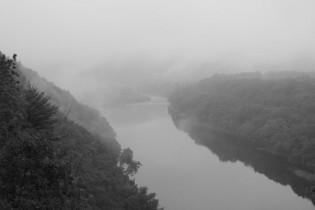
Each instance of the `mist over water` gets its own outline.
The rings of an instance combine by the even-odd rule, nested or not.
[[[10,0],[0,0],[0,51],[8,55],[18,54],[18,61],[37,72],[63,89],[69,90],[79,101],[100,111],[117,133],[117,139],[123,148],[130,147],[134,152],[134,158],[144,164],[135,178],[138,184],[148,186],[150,191],[156,192],[162,206],[169,210],[242,209],[299,209],[304,210],[313,209],[311,196],[303,190],[313,184],[313,174],[299,169],[283,167],[280,171],[274,170],[264,161],[265,155],[258,156],[254,161],[238,154],[243,152],[224,144],[207,145],[205,139],[217,138],[210,135],[200,136],[194,133],[191,120],[179,120],[175,126],[167,111],[168,103],[165,98],[176,89],[192,84],[216,74],[235,74],[243,72],[295,71],[302,72],[315,72],[315,0],[227,0],[223,1],[211,0],[92,0],[60,0],[50,1],[30,0],[26,1]],[[201,100],[200,107],[209,105]],[[310,178],[311,182],[305,181],[303,177]],[[307,107],[311,111],[314,104]],[[296,94],[303,99],[307,97]],[[249,154],[256,155],[252,150]],[[288,177],[280,176],[287,173]]]

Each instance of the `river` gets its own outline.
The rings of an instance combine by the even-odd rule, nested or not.
[[[301,180],[292,176],[287,176],[287,172],[274,165],[267,173],[263,172],[269,165],[256,163],[262,158],[256,158],[245,162],[243,156],[239,157],[225,152],[229,150],[225,147],[212,152],[205,146],[198,145],[188,134],[177,129],[168,113],[166,100],[159,98],[153,98],[151,102],[131,105],[121,108],[102,111],[107,118],[117,134],[117,139],[123,148],[130,147],[134,152],[134,159],[140,161],[142,165],[135,177],[137,183],[141,186],[147,186],[150,192],[156,192],[161,206],[168,210],[267,210],[310,210],[315,208],[309,199],[300,197],[292,190],[292,186],[301,186]],[[206,138],[216,138],[211,135]],[[268,159],[269,162],[278,162]],[[281,181],[283,174],[285,180]]]

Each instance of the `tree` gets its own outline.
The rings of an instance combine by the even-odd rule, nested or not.
[[[147,210],[151,210],[155,209],[160,210],[164,210],[164,208],[157,208],[159,207],[158,200],[154,197],[156,197],[156,194],[154,193],[148,193],[148,188],[146,187],[141,187],[138,189],[138,193],[134,195],[129,197],[126,201],[125,200],[123,206],[125,209],[132,210],[136,210],[140,209]]]
[[[24,92],[25,99],[26,103],[25,105],[26,115],[26,120],[30,126],[34,128],[39,131],[50,131],[54,128],[56,123],[57,123],[57,119],[56,114],[58,110],[57,106],[53,105],[49,102],[50,98],[50,97],[46,96],[43,92],[39,92],[37,88],[36,88],[30,84],[28,84]]]
[[[11,130],[15,127],[20,126],[23,118],[23,109],[22,105],[23,101],[21,99],[21,89],[19,85],[19,81],[17,79],[18,74],[15,70],[15,61],[6,57],[5,55],[0,52],[0,128],[1,132],[0,135],[5,135]]]
[[[120,167],[123,168],[124,173],[129,176],[129,175],[133,176],[137,172],[141,165],[142,164],[138,161],[133,160],[133,151],[129,148],[125,148],[121,153],[119,163]]]

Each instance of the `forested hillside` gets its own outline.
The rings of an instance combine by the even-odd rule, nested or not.
[[[20,77],[27,81],[28,81],[51,98],[51,103],[55,104],[61,112],[65,114],[70,119],[74,121],[88,130],[88,131],[106,138],[109,140],[115,137],[115,133],[105,118],[101,116],[98,111],[78,102],[70,92],[63,90],[58,87],[53,83],[48,81],[44,78],[40,77],[36,72],[28,68],[26,68],[19,62],[17,66],[17,71],[20,73]]]
[[[315,169],[315,83],[314,74],[292,72],[282,72],[280,73],[268,73],[264,74],[256,73],[246,73],[234,75],[217,75],[186,87],[176,91],[169,97],[170,105],[170,112],[175,122],[187,118],[236,134],[243,138],[244,142],[248,142],[254,146],[286,157],[290,162],[302,165],[312,170]]]
[[[97,112],[79,103],[68,93],[42,79],[38,81],[38,75],[16,64],[16,55],[11,59],[0,53],[0,184],[0,209],[69,209],[154,210],[158,209],[158,201],[153,193],[149,193],[147,187],[138,187],[132,178],[140,166],[140,162],[133,160],[133,153],[129,148],[121,150],[114,137],[114,133],[105,119],[100,117]],[[40,88],[49,94],[52,99],[27,80],[32,74]]]

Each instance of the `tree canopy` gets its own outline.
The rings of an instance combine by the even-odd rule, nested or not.
[[[278,78],[267,78],[266,75],[249,73],[249,74],[215,76],[201,81],[197,84],[193,84],[184,88],[179,89],[170,96],[169,100],[171,104],[170,111],[175,121],[186,117],[194,119],[210,126],[220,128],[224,130],[238,135],[244,138],[244,142],[248,142],[255,146],[287,157],[289,161],[302,165],[312,170],[315,170],[315,78],[305,74],[292,74],[284,73],[282,78],[278,72]],[[298,75],[295,77],[285,77],[288,75]]]

